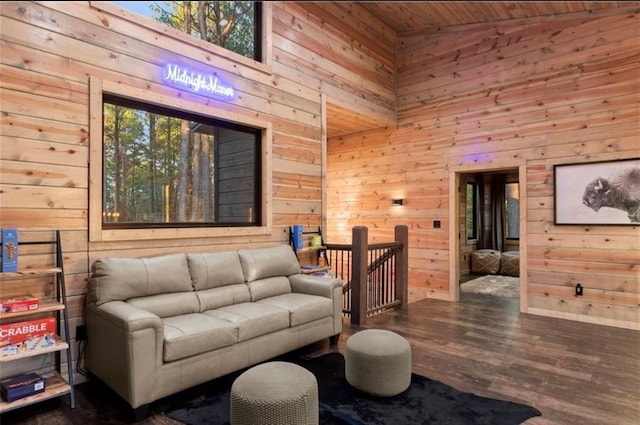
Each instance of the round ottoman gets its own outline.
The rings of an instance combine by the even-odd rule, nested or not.
[[[473,273],[486,274],[497,274],[499,270],[501,255],[500,251],[489,249],[482,249],[471,252],[471,270]]]
[[[318,385],[315,376],[303,367],[288,362],[274,361],[255,366],[242,373],[232,384],[230,399],[230,425],[319,425]]]
[[[348,383],[355,388],[372,395],[381,396],[393,396],[399,394],[407,389],[411,382],[411,347],[407,340],[401,336],[393,332],[385,330],[367,329],[354,334],[346,341],[345,374]]]
[[[502,253],[501,257],[500,268],[500,273],[501,275],[517,277],[519,276],[519,251],[507,251]]]

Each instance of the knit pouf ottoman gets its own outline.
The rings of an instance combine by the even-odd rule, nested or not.
[[[244,372],[233,382],[230,396],[230,425],[319,425],[319,410],[317,381],[314,375],[303,367],[288,362],[274,361],[261,364],[253,367]]]
[[[500,263],[500,274],[506,276],[519,277],[519,251],[507,251],[502,253]]]
[[[393,332],[385,330],[369,329],[355,333],[346,341],[345,374],[347,382],[355,388],[371,395],[387,397],[400,394],[408,388],[411,382],[411,347],[407,340],[401,336]]]
[[[497,274],[499,270],[501,254],[500,251],[489,249],[482,249],[471,252],[471,270],[473,273],[486,274]]]

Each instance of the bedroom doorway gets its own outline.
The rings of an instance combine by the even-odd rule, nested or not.
[[[458,170],[451,173],[452,181],[452,205],[450,218],[452,223],[450,261],[450,295],[452,300],[460,301],[462,293],[466,299],[473,294],[489,295],[520,300],[520,308],[522,312],[526,307],[526,276],[522,276],[521,270],[525,270],[523,250],[526,245],[526,211],[519,206],[526,206],[525,165],[520,163],[493,169],[482,168]]]

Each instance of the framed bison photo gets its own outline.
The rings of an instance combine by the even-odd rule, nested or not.
[[[640,225],[640,158],[586,163],[560,164],[554,165],[554,216],[555,224],[607,225]]]

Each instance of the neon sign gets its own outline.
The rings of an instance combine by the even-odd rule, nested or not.
[[[225,98],[230,99],[235,96],[235,91],[233,87],[226,85],[219,80],[218,77],[212,74],[202,74],[176,65],[168,64],[166,65],[164,80],[189,88],[192,91],[197,93],[204,92],[208,94]]]

